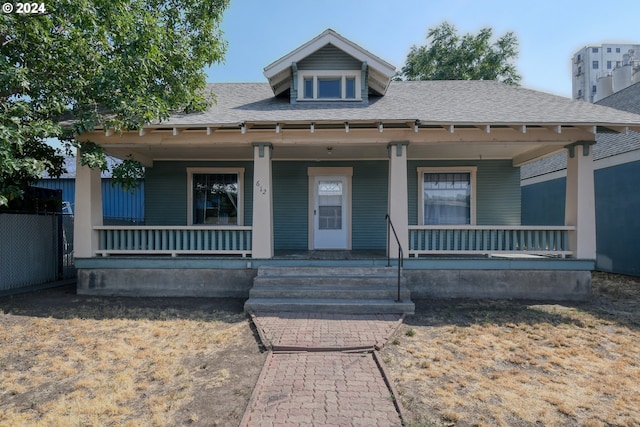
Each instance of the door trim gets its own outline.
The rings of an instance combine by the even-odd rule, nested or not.
[[[308,167],[308,250],[314,250],[314,204],[315,188],[314,181],[316,176],[342,176],[346,177],[347,192],[346,203],[346,214],[347,250],[352,250],[352,185],[353,167]]]

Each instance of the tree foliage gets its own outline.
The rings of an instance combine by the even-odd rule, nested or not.
[[[413,80],[497,80],[512,85],[518,85],[521,78],[512,62],[518,55],[518,41],[513,32],[508,32],[492,43],[492,36],[493,32],[491,28],[482,28],[477,35],[467,34],[463,36],[458,35],[454,26],[446,22],[429,30],[427,36],[427,43],[423,46],[412,46],[399,76],[400,79]]]
[[[46,3],[46,13],[28,14],[0,14],[0,206],[21,195],[24,186],[39,178],[44,170],[51,176],[58,176],[64,172],[62,153],[46,144],[46,138],[58,138],[69,153],[78,146],[77,137],[98,127],[120,130],[137,129],[150,122],[166,120],[173,112],[190,112],[204,110],[212,102],[204,93],[206,81],[204,70],[206,66],[222,60],[226,47],[219,25],[229,0],[60,0]],[[104,153],[97,145],[88,143],[81,147],[83,164],[106,169]],[[127,186],[136,182],[141,169],[132,159],[127,159],[113,175]]]

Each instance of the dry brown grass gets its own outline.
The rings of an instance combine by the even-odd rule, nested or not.
[[[604,274],[594,274],[594,299],[585,303],[535,303],[492,301],[422,301],[417,304],[417,315],[406,320],[395,341],[382,352],[410,419],[410,425],[421,426],[640,426],[640,279]],[[412,329],[415,334],[405,334]]]
[[[162,306],[154,306],[154,299],[148,300],[69,297],[64,305],[56,307],[56,300],[45,302],[35,308],[29,304],[28,296],[0,299],[0,426],[101,426],[105,425],[124,426],[204,425],[238,423],[264,360],[258,349],[247,318],[239,308],[216,310],[216,302],[200,310],[194,301],[155,300]],[[241,354],[248,344],[256,349],[250,354]],[[251,357],[250,368],[241,359]],[[184,304],[182,308],[175,309],[173,304]],[[214,400],[216,388],[221,398]],[[238,403],[228,405],[228,399]],[[29,295],[37,300],[37,293]]]

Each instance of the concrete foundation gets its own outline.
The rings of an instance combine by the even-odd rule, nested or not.
[[[222,297],[247,298],[257,271],[252,269],[189,269],[169,268],[161,269],[129,268],[120,269],[78,269],[77,288],[77,293],[85,295],[101,295],[171,297]]]
[[[403,274],[412,299],[429,298],[473,298],[548,300],[570,300],[577,301],[589,299],[591,293],[591,272],[586,270],[522,270],[438,269],[404,269]],[[78,268],[77,293],[87,295],[155,296],[170,297],[225,297],[248,298],[257,272],[255,268]],[[333,268],[328,268],[329,275]]]
[[[467,298],[478,299],[482,298],[499,299],[550,300],[571,300],[576,301],[587,300],[591,294],[591,271],[583,271],[561,270],[556,271],[538,270],[404,270],[404,274],[407,279],[407,285],[411,291],[411,299],[430,298]]]

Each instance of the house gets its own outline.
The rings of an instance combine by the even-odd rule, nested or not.
[[[391,81],[396,71],[392,65],[329,29],[263,69],[266,83],[210,84],[207,89],[216,95],[217,102],[206,112],[174,115],[166,122],[149,124],[139,131],[116,134],[110,128],[80,136],[98,144],[115,157],[133,156],[145,165],[145,227],[102,225],[99,172],[77,166],[75,251],[79,293],[98,294],[221,296],[247,297],[259,273],[271,267],[314,267],[328,276],[355,266],[361,271],[388,265],[386,256],[405,259],[402,273],[413,297],[469,297],[579,299],[588,298],[596,253],[593,184],[593,146],[597,128],[616,132],[640,128],[640,116],[492,81]],[[565,202],[567,215],[561,225],[521,226],[520,166],[560,151],[569,153]]]
[[[636,214],[640,208],[640,194],[637,190],[637,182],[640,175],[640,133],[632,131],[620,133],[608,132],[604,129],[596,134],[597,144],[593,146],[597,252],[596,265],[597,270],[640,276],[640,217]],[[565,208],[559,201],[563,199],[566,186],[566,154],[560,153],[522,167],[522,224],[563,224]],[[616,108],[622,111],[640,114],[640,82],[596,102],[600,105]]]

